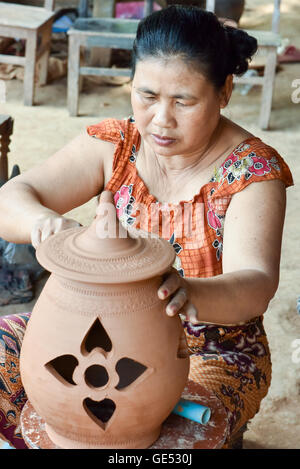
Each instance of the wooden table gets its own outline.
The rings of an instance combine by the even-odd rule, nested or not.
[[[6,115],[0,115],[0,172],[0,186],[8,180],[8,160],[7,156],[9,151],[10,138],[13,131],[13,120],[10,116]]]
[[[148,449],[218,449],[222,447],[226,438],[227,430],[227,415],[222,403],[216,396],[208,391],[200,385],[189,380],[181,398],[192,400],[211,408],[211,418],[207,425],[202,425],[174,414],[171,414],[163,424],[161,433],[159,439]],[[28,400],[21,413],[21,427],[24,440],[29,449],[60,449],[49,438],[45,430],[45,422],[35,411]]]

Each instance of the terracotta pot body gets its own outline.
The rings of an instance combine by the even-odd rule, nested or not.
[[[51,237],[39,246],[37,253],[38,259],[46,268],[53,271],[34,307],[25,335],[21,352],[21,376],[27,396],[38,414],[45,420],[47,433],[55,444],[63,448],[147,448],[158,438],[161,426],[180,398],[188,377],[189,361],[184,332],[179,317],[169,318],[165,312],[166,302],[158,298],[157,291],[162,281],[162,274],[174,257],[171,246],[163,240],[135,239],[129,247],[113,250],[111,245],[104,255],[104,260],[86,249],[99,241],[91,235],[91,227],[67,230]],[[145,277],[145,273],[157,270],[159,263],[162,268],[156,274],[138,280],[139,275]],[[88,283],[80,278],[91,277]]]

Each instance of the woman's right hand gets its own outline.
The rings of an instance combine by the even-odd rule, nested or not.
[[[38,245],[52,235],[64,230],[75,227],[83,226],[80,223],[73,219],[67,218],[54,212],[49,214],[49,212],[38,217],[31,231],[31,242],[34,248],[37,248]]]

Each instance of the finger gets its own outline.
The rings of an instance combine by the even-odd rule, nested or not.
[[[53,230],[53,234],[55,234],[68,229],[81,227],[82,225],[78,222],[74,220],[71,220],[65,219]]]
[[[41,241],[43,241],[51,236],[60,232],[66,230],[75,226],[79,226],[79,223],[75,221],[70,219],[70,220],[63,217],[52,220],[47,220],[43,229],[42,234]]]
[[[63,226],[65,226],[67,228],[74,227],[78,227],[82,226],[82,224],[78,222],[79,221],[73,219],[63,218]]]
[[[179,313],[180,314],[181,314],[185,317],[187,321],[192,323],[193,324],[197,324],[199,323],[198,316],[198,312],[195,306],[189,301],[187,301],[182,309]]]
[[[171,299],[166,308],[166,312],[169,316],[173,316],[177,314],[183,307],[187,301],[187,292],[185,288],[182,287],[178,289],[178,290],[172,299]]]
[[[173,293],[181,286],[181,281],[182,283],[181,277],[176,273],[171,273],[162,284],[159,288],[158,291],[158,295],[160,299],[164,299],[166,298]]]
[[[40,237],[40,241],[41,243],[47,239],[53,231],[53,227],[51,219],[47,218],[41,221],[40,222],[38,226],[41,234]]]
[[[36,250],[37,246],[41,243],[41,230],[38,228],[34,228],[31,233],[31,243]]]
[[[41,238],[41,242],[45,241],[48,238],[52,235],[54,234],[54,229],[51,229],[47,228],[42,231]]]

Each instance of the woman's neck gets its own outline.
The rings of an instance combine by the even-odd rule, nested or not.
[[[166,176],[169,180],[176,179],[184,172],[185,174],[190,173],[194,174],[202,171],[207,168],[227,151],[222,144],[222,140],[225,140],[220,137],[224,134],[226,123],[222,117],[221,117],[216,127],[209,137],[205,137],[202,144],[196,150],[182,154],[176,154],[169,156],[162,155],[154,151],[147,142],[142,141],[141,149],[146,162],[151,162],[151,166],[156,168],[162,174]],[[231,144],[228,147],[230,150]]]

